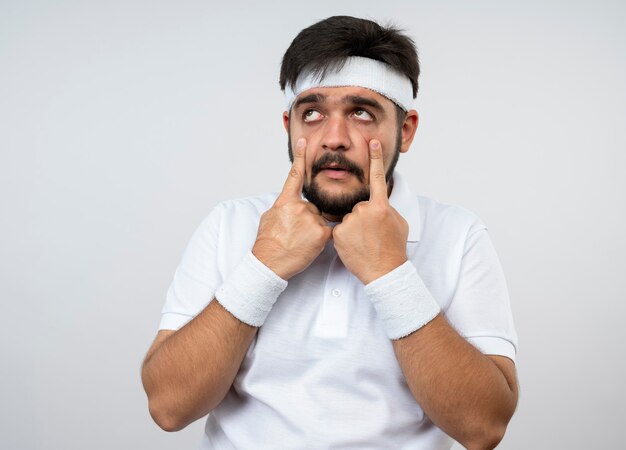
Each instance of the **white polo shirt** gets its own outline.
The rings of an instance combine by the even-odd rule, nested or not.
[[[410,393],[392,347],[372,305],[365,296],[362,283],[346,269],[338,257],[331,241],[320,255],[305,271],[291,278],[249,348],[231,389],[220,405],[208,417],[201,449],[449,449],[454,442],[431,422]],[[407,255],[452,326],[483,353],[506,356],[514,360],[517,341],[504,276],[484,224],[470,211],[411,194],[407,184],[396,171],[390,202],[409,223]],[[217,289],[254,243],[261,214],[272,206],[277,193],[220,203],[201,224],[191,239],[169,289],[159,329],[179,329],[208,305]]]

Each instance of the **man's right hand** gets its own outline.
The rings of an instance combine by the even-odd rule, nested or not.
[[[280,277],[286,280],[307,268],[315,258],[321,253],[332,234],[332,228],[328,226],[325,220],[315,205],[302,199],[301,193],[305,177],[305,158],[306,140],[301,137],[296,144],[293,163],[287,179],[280,194],[271,208],[262,215],[259,226],[256,241],[252,250],[253,254],[264,264]]]

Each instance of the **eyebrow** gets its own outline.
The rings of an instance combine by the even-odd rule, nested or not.
[[[321,103],[325,101],[326,97],[320,94],[311,94],[306,96],[305,96],[297,100],[296,101],[294,105],[294,109],[298,108],[300,105],[308,103]]]
[[[344,103],[348,103],[353,104],[359,106],[369,106],[379,111],[384,113],[384,108],[379,102],[374,99],[364,97],[360,96],[346,96],[343,100]]]

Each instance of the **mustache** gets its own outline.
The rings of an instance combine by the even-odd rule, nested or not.
[[[342,168],[347,170],[352,173],[362,182],[364,182],[364,173],[362,169],[353,162],[346,158],[342,152],[329,152],[320,157],[313,165],[311,171],[311,178],[313,178],[327,166],[334,163]]]

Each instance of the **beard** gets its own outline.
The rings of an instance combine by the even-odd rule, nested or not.
[[[351,212],[355,205],[360,202],[369,200],[370,192],[369,185],[365,184],[364,172],[365,171],[347,158],[341,150],[325,152],[313,165],[311,171],[311,180],[309,184],[305,182],[302,189],[302,193],[305,198],[319,209],[321,213],[338,217],[342,217]],[[357,177],[362,186],[349,192],[338,195],[330,195],[321,188],[316,177],[322,169],[332,163],[336,163],[350,172]],[[385,176],[388,183],[391,178],[399,158],[401,143],[401,133],[398,131],[395,146],[395,150],[390,164]],[[293,155],[290,134],[289,132],[288,141],[288,149],[290,161],[293,163]]]
[[[311,183],[303,185],[302,193],[307,200],[315,205],[321,212],[334,216],[343,216],[352,211],[353,207],[358,203],[369,199],[369,187],[364,184],[364,174],[363,170],[351,161],[347,159],[341,151],[336,151],[323,154],[313,165],[311,171]],[[361,182],[361,187],[350,192],[332,196],[325,193],[319,185],[317,175],[326,167],[331,163],[335,163],[354,175]]]

